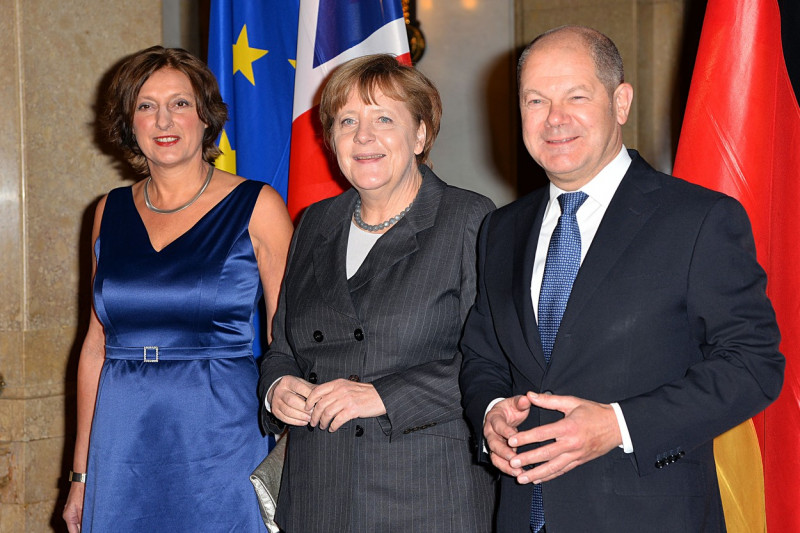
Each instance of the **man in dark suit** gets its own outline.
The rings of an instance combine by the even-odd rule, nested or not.
[[[655,171],[634,151],[623,147],[621,131],[631,107],[634,89],[624,81],[621,57],[612,41],[597,31],[581,27],[559,27],[531,42],[520,58],[518,76],[524,143],[530,154],[547,173],[550,185],[488,215],[479,237],[478,296],[464,329],[461,383],[467,416],[483,441],[479,448],[503,474],[498,514],[498,532],[707,532],[725,530],[712,446],[713,438],[764,409],[780,392],[784,365],[774,313],[765,293],[766,277],[757,262],[747,214],[735,200]]]

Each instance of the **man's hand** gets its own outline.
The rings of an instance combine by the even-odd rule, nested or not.
[[[511,469],[516,472],[518,482],[522,484],[531,482],[539,483],[553,479],[580,465],[603,455],[621,444],[622,440],[616,416],[611,406],[569,396],[561,396],[528,392],[527,397],[531,405],[545,409],[561,411],[566,415],[562,420],[518,433],[508,438],[508,445],[513,448],[537,442],[555,441],[535,449],[508,458]],[[537,464],[532,470],[522,471],[522,467]]]
[[[312,427],[319,426],[322,430],[326,429],[330,432],[334,432],[347,422],[355,418],[370,418],[386,414],[386,409],[380,396],[372,384],[356,382],[344,379],[338,379],[316,386],[307,397],[304,409],[312,414],[309,422]]]
[[[306,399],[315,386],[305,380],[292,376],[284,376],[271,387],[267,394],[267,399],[270,404],[272,414],[285,423],[294,426],[302,426],[308,424],[311,419],[311,414],[306,408]]]
[[[512,467],[509,462],[516,455],[516,445],[510,446],[509,439],[517,434],[517,428],[528,416],[531,404],[530,399],[524,395],[501,400],[490,409],[485,418],[483,432],[492,462],[501,472],[511,476],[518,476],[524,471],[519,467]]]

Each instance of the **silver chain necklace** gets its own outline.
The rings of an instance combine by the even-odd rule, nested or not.
[[[361,199],[359,195],[356,201],[353,217],[355,224],[361,229],[366,231],[375,232],[383,230],[390,227],[395,224],[407,214],[411,208],[414,202],[412,201],[403,211],[387,220],[377,225],[371,225],[364,222],[361,216]]]
[[[171,209],[161,209],[154,206],[151,202],[148,191],[148,186],[152,180],[152,176],[149,176],[143,188],[145,204],[148,209],[159,214],[172,214],[183,210],[195,203],[204,192],[208,186],[210,182],[215,168],[213,164],[211,164],[204,183],[198,193],[186,203],[184,205]]]

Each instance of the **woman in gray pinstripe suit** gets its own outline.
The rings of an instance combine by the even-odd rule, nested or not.
[[[288,424],[290,431],[276,520],[286,532],[490,532],[494,505],[494,488],[491,474],[475,463],[468,441],[470,433],[462,412],[458,382],[461,355],[457,347],[463,324],[475,296],[475,242],[480,222],[493,205],[486,197],[446,185],[425,164],[440,126],[441,102],[437,90],[424,75],[386,55],[357,58],[336,70],[323,92],[320,113],[325,136],[352,188],[339,196],[309,206],[295,233],[273,330],[273,341],[261,367],[260,393],[266,404],[262,418],[271,431],[279,432]]]

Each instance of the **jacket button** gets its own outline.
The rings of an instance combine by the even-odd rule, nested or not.
[[[318,377],[316,373],[312,372],[308,375],[308,377],[307,381],[308,381],[313,384],[316,384],[318,380]]]
[[[358,341],[362,341],[364,338],[364,334],[362,330],[362,329],[359,328],[354,331],[354,338]]]
[[[359,437],[363,436],[364,432],[363,426],[357,425],[355,431],[355,436],[357,437]]]
[[[359,376],[354,374],[355,375],[350,375],[348,378],[348,380],[355,382],[360,382],[360,378]]]
[[[314,427],[312,427],[309,423],[308,425],[307,423],[306,428],[309,432],[313,432],[314,431]]]
[[[321,331],[317,330],[313,332],[313,339],[317,342],[321,342],[324,340],[324,336]]]

